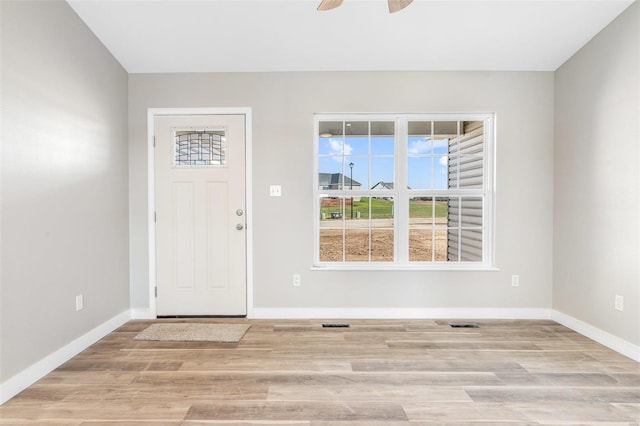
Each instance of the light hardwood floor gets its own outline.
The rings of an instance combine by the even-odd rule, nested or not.
[[[248,322],[252,327],[238,344],[154,342],[136,341],[132,338],[152,321],[133,321],[115,331],[0,407],[0,424],[56,424],[79,425],[118,424],[138,425],[227,424],[357,425],[457,424],[484,423],[495,424],[609,424],[632,425],[640,423],[640,365],[552,321],[478,321],[479,329],[450,328],[449,321],[415,320],[349,320],[350,329],[323,329],[320,321],[269,321],[233,320],[197,320],[207,322]]]

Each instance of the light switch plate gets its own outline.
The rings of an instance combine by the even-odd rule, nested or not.
[[[270,196],[273,197],[280,197],[281,195],[281,185],[270,185]]]

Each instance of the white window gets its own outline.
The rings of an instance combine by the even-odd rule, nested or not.
[[[349,269],[378,269],[397,268],[420,269],[480,269],[493,267],[493,114],[375,114],[339,115],[317,114],[314,119],[314,179],[315,267]]]

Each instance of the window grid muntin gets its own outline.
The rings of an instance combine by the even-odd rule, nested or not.
[[[348,226],[356,222],[349,219],[350,215],[350,209],[347,202],[351,197],[351,193],[337,195],[333,194],[321,194],[319,203],[320,209],[319,214],[321,218],[318,233],[319,239],[323,238],[323,231],[342,231],[342,258],[333,262],[350,262],[347,259],[349,247],[347,247],[347,235],[348,231],[362,230],[367,230],[368,245],[367,243],[367,259],[357,262],[386,262],[390,262],[386,260],[382,261],[374,260],[373,257],[374,234],[380,231],[391,231],[392,237],[390,243],[392,247],[392,258],[391,263],[396,258],[395,253],[396,246],[395,239],[396,226],[395,225],[395,207],[396,199],[390,197],[391,213],[388,218],[391,222],[390,226],[375,226],[373,221],[376,219],[386,219],[383,217],[374,217],[373,204],[372,200],[377,194],[367,196],[366,215],[366,224],[360,224],[363,226]],[[322,210],[330,205],[323,206],[324,200],[338,200],[336,206],[333,206],[333,211],[324,211]],[[339,213],[339,217],[332,218],[331,213],[338,213],[334,210],[337,206]],[[319,246],[319,257],[322,258],[322,246]]]
[[[494,184],[494,154],[495,135],[494,130],[495,116],[490,113],[457,113],[447,114],[438,113],[434,114],[361,114],[343,115],[317,114],[315,128],[318,129],[318,123],[332,118],[342,120],[355,116],[360,120],[365,117],[372,121],[387,121],[396,120],[396,164],[395,175],[396,183],[406,185],[406,178],[401,175],[406,172],[406,164],[401,164],[403,157],[405,162],[409,155],[406,147],[398,153],[398,147],[402,148],[402,144],[407,144],[407,140],[403,133],[407,134],[407,121],[456,121],[458,126],[462,126],[462,122],[470,123],[477,122],[483,127],[484,141],[482,164],[483,171],[481,188],[462,188],[454,190],[437,190],[429,191],[429,195],[438,196],[447,195],[451,196],[455,195],[464,196],[481,195],[483,200],[481,233],[482,237],[482,262],[469,262],[461,261],[455,263],[449,262],[421,263],[409,262],[403,256],[401,249],[399,258],[396,252],[396,259],[391,268],[375,268],[373,263],[371,269],[449,269],[453,270],[476,269],[493,269],[493,230],[495,217],[493,213],[494,208],[493,193],[495,189]],[[398,191],[397,184],[395,190],[387,193],[396,197],[397,213],[395,217],[395,242],[399,242],[398,233],[406,235],[399,235],[403,250],[408,247],[408,211],[402,213],[407,215],[406,221],[401,217],[401,205],[412,196],[424,194],[424,191],[414,192],[410,194],[408,189]],[[317,268],[334,267],[330,264],[321,264],[317,264]],[[359,269],[347,265],[336,269]],[[318,137],[316,132],[315,142],[317,155]],[[317,176],[317,169],[315,169],[314,180]],[[363,191],[354,191],[361,195]],[[316,243],[316,254],[319,247]],[[401,246],[396,245],[396,250]]]
[[[341,170],[340,183],[336,189],[328,189],[320,188],[320,182],[318,181],[319,202],[322,206],[322,198],[342,198],[344,202],[344,211],[341,219],[343,232],[343,257],[342,262],[346,262],[347,252],[346,232],[350,229],[347,225],[347,215],[351,221],[350,210],[354,208],[355,201],[346,202],[351,199],[368,197],[367,225],[369,242],[368,247],[368,257],[367,262],[386,263],[388,261],[376,261],[372,259],[374,229],[378,230],[383,229],[391,230],[393,234],[393,257],[392,262],[396,260],[395,250],[397,245],[395,241],[395,233],[396,227],[395,214],[392,218],[393,223],[390,228],[376,228],[372,226],[373,204],[372,199],[377,198],[391,198],[393,205],[396,203],[395,191],[389,190],[374,190],[370,188],[377,183],[373,181],[375,159],[391,159],[393,178],[395,182],[396,170],[396,127],[395,120],[384,119],[386,120],[362,119],[349,119],[325,121],[321,120],[323,122],[336,124],[340,123],[341,152],[337,154],[326,153],[322,154],[317,153],[316,166],[320,163],[320,158],[339,158],[341,162]],[[364,159],[367,167],[366,178],[366,189],[351,188],[347,183],[347,177],[350,184],[359,183],[355,178],[351,179],[351,170],[348,165],[351,159]],[[366,139],[367,152],[346,155],[346,148],[349,138],[349,127],[355,127],[366,128],[366,134],[358,134],[352,136]],[[391,138],[394,149],[392,154],[373,154],[373,138]],[[372,135],[372,128],[375,123],[393,123],[394,135]],[[324,137],[317,135],[319,144],[334,137]],[[320,223],[318,231],[318,244],[322,229],[328,229]],[[318,169],[316,176],[324,172]],[[319,221],[326,220],[320,217]]]
[[[340,162],[340,180],[337,186],[334,190],[343,191],[357,191],[359,188],[351,188],[351,185],[346,182],[357,183],[366,187],[363,191],[369,191],[371,187],[382,181],[374,181],[374,177],[378,168],[373,166],[377,164],[376,160],[388,159],[393,164],[392,173],[394,181],[396,173],[395,156],[395,135],[373,135],[371,129],[375,123],[388,123],[393,121],[387,120],[343,120],[339,122],[341,128],[340,135],[324,136],[319,136],[319,143],[327,142],[331,145],[331,139],[339,141],[340,147],[340,153],[317,153],[316,166],[320,161],[320,159],[334,159]],[[394,146],[394,152],[387,154],[373,153],[373,143],[376,138],[391,138]],[[351,169],[348,164],[358,160],[364,160],[366,167],[366,178],[364,182],[358,182],[357,179],[351,179]],[[349,146],[349,136],[366,139],[367,152],[347,153],[346,147]],[[356,124],[363,128],[363,123],[366,123],[367,134],[350,135],[349,128]],[[318,183],[319,190],[324,191],[330,190],[332,188],[320,188],[320,182]],[[318,170],[319,173],[329,174],[332,172],[326,172],[322,170]],[[330,122],[336,125],[338,122],[334,120]],[[330,123],[329,121],[323,121],[323,123]]]

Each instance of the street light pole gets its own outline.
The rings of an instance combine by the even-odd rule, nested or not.
[[[353,171],[354,163],[352,162],[349,163],[350,171],[350,190],[354,189],[353,188]],[[351,219],[353,219],[353,196],[351,196],[351,206],[350,211]]]

